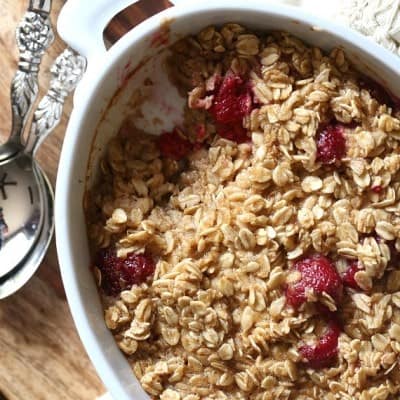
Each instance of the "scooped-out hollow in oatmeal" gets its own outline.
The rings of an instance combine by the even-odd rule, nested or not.
[[[397,399],[400,394],[400,180],[400,124],[398,103],[385,90],[353,69],[342,50],[336,48],[327,54],[284,32],[255,33],[235,23],[209,28],[174,44],[168,66],[170,78],[187,97],[184,124],[157,137],[135,128],[135,120],[126,121],[120,133],[110,141],[101,169],[99,182],[92,188],[87,208],[89,237],[93,248],[93,266],[103,300],[106,323],[121,350],[125,353],[142,387],[153,399],[170,400],[229,399],[271,400],[346,399],[372,400]]]

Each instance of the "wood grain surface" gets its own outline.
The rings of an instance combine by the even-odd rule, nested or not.
[[[54,240],[44,261],[36,274],[20,291],[8,298],[0,301],[0,400],[93,400],[105,390],[87,356],[78,336],[69,311],[61,281]],[[28,0],[0,0],[0,89],[0,142],[5,141],[10,130],[10,112],[9,87],[16,68],[18,55],[15,40],[15,28],[28,6]],[[112,43],[135,24],[169,5],[166,0],[143,0],[137,5],[133,6],[113,19],[105,33],[106,39]],[[72,105],[71,98],[66,104],[61,123],[54,132],[43,144],[38,154],[38,160],[54,186],[56,182],[57,166],[65,130]],[[66,46],[58,36],[42,61],[40,77],[40,98],[48,86],[50,77],[49,70],[50,65]],[[55,27],[58,13],[63,4],[63,0],[53,0],[52,21]]]

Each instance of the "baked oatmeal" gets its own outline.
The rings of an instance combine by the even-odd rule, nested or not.
[[[158,137],[135,129],[134,120],[127,121],[110,143],[101,167],[99,183],[92,190],[87,208],[90,241],[93,245],[93,267],[102,294],[106,322],[121,350],[125,353],[143,389],[155,400],[239,399],[263,400],[350,399],[369,400],[398,399],[400,394],[400,206],[400,124],[397,101],[375,83],[353,69],[341,49],[333,49],[329,55],[284,32],[259,34],[233,23],[220,28],[210,27],[173,45],[168,67],[171,79],[188,98],[183,125]]]

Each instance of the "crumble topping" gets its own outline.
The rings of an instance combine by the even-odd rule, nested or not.
[[[396,106],[378,85],[370,83],[350,66],[342,50],[334,48],[329,55],[284,32],[258,34],[234,23],[218,28],[210,27],[173,45],[169,66],[171,78],[188,98],[184,125],[157,138],[135,128],[133,120],[110,142],[108,152],[101,165],[101,179],[92,191],[87,213],[89,236],[95,252],[94,270],[100,286],[105,309],[105,320],[142,386],[152,398],[166,400],[235,399],[267,400],[271,399],[381,400],[398,398],[400,391],[400,211],[399,207],[400,187],[400,123]],[[114,257],[117,267],[107,264]]]

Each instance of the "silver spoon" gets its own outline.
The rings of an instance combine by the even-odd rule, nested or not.
[[[58,124],[60,120],[65,99],[69,93],[73,91],[85,71],[86,65],[85,59],[67,48],[57,59],[50,70],[53,76],[47,94],[42,98],[34,115],[31,128],[24,151],[0,166],[0,215],[0,298],[7,296],[17,290],[29,279],[39,266],[46,252],[54,229],[53,206],[54,197],[52,189],[47,178],[35,161],[34,156],[43,140],[49,135]]]
[[[16,39],[19,50],[19,57],[18,68],[11,85],[12,128],[8,141],[0,146],[0,164],[19,152],[22,148],[22,137],[25,125],[38,92],[38,77],[39,67],[43,55],[54,39],[54,35],[51,26],[49,15],[51,7],[51,0],[30,0],[28,10],[23,17],[16,30]]]
[[[43,55],[54,39],[49,16],[51,8],[51,0],[30,0],[28,10],[23,17],[16,30],[16,39],[20,53],[17,71],[11,85],[12,125],[11,133],[7,142],[0,147],[0,165],[7,163],[7,168],[3,168],[0,177],[0,239],[1,259],[0,278],[6,274],[25,257],[39,235],[38,230],[42,223],[40,217],[43,213],[38,207],[40,196],[38,188],[30,185],[32,174],[30,163],[17,157],[23,148],[22,137],[25,125],[38,92],[38,74],[41,61]],[[17,217],[8,223],[5,220],[2,204],[6,202],[10,205],[8,212]],[[29,234],[26,238],[21,234],[19,227],[22,223]],[[5,234],[16,238],[7,246],[4,238]],[[14,195],[10,202],[8,193],[11,186],[15,186]],[[14,163],[8,164],[13,157],[18,159]],[[13,176],[19,176],[19,182],[13,180]]]
[[[42,190],[42,195],[46,197],[42,199],[43,204],[48,204],[48,209],[42,211],[45,211],[41,230],[34,248],[27,256],[27,258],[6,275],[0,278],[0,300],[14,293],[24,285],[33,275],[42,261],[45,254],[49,246],[54,230],[54,222],[53,209],[54,195],[52,187],[46,176],[37,164],[34,164],[37,171],[38,181],[40,185],[43,185]]]

